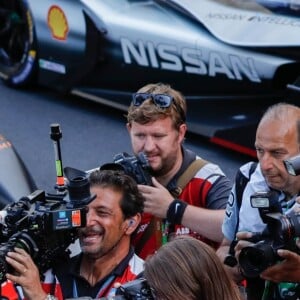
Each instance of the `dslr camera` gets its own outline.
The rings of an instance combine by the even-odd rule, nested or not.
[[[290,175],[296,176],[300,175],[300,155],[296,155],[296,156],[290,158],[283,161],[285,167],[287,171]]]
[[[103,297],[99,299],[103,300],[153,300],[155,299],[152,293],[152,291],[147,282],[145,278],[139,278],[132,281],[126,283],[120,286],[116,291],[116,295],[115,296]],[[88,297],[80,297],[78,298],[69,298],[65,300],[93,300],[92,298]]]
[[[137,184],[148,185],[152,186],[151,171],[151,167],[149,163],[146,155],[142,152],[141,152],[136,155],[132,155],[132,156],[125,152],[114,155],[113,163],[108,163],[101,166],[100,170],[110,169],[115,170],[119,170],[124,171],[127,175],[131,177],[135,180]]]
[[[256,277],[267,268],[273,265],[281,259],[277,254],[277,249],[286,249],[295,252],[299,251],[295,242],[295,238],[300,237],[300,214],[292,213],[289,215],[283,215],[276,191],[270,191],[268,192],[259,192],[252,195],[250,199],[252,207],[258,208],[261,217],[263,221],[267,226],[263,232],[255,235],[253,240],[251,239],[252,242],[259,240],[252,245],[242,249],[239,256],[239,263],[246,277],[252,278]]]
[[[152,291],[145,278],[140,278],[124,284],[120,286],[117,290],[116,295],[117,299],[139,300],[154,300],[154,299]]]
[[[0,283],[4,282],[6,278],[5,274],[13,271],[11,266],[7,263],[5,257],[9,251],[14,251],[15,247],[22,248],[30,255],[37,266],[41,274],[51,267],[52,263],[57,262],[69,256],[68,246],[78,238],[77,229],[86,225],[86,215],[87,211],[86,207],[97,195],[90,195],[90,190],[88,178],[85,172],[68,167],[64,169],[67,180],[66,190],[51,194],[41,190],[37,190],[15,202],[6,206],[0,213]]]

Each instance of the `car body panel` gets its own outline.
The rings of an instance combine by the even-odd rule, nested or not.
[[[274,46],[286,46],[291,47],[300,45],[299,36],[300,21],[299,17],[271,14],[269,10],[257,3],[252,3],[252,6],[246,4],[248,1],[244,1],[245,4],[239,3],[241,5],[231,6],[225,5],[226,1],[214,1],[202,0],[200,6],[197,1],[189,0],[172,0],[174,3],[183,8],[196,18],[202,24],[217,38],[229,44],[239,46],[271,47]],[[285,2],[280,0],[280,3]]]
[[[200,5],[198,1],[188,0],[151,1],[135,0],[71,0],[49,1],[27,0],[33,18],[37,43],[38,63],[37,83],[124,110],[129,106],[131,94],[147,83],[167,82],[186,96],[188,108],[187,122],[190,131],[208,137],[213,141],[227,147],[255,156],[253,145],[256,125],[264,110],[273,103],[287,99],[287,86],[298,89],[297,79],[300,71],[300,39],[298,35],[300,20],[296,10],[284,6],[284,14],[274,12],[275,3],[265,0],[264,6],[257,0],[254,8],[244,7],[241,1],[232,1],[202,0]]]

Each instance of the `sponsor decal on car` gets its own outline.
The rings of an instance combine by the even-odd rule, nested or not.
[[[202,53],[201,49],[195,48],[184,47],[180,49],[175,45],[161,43],[156,46],[150,41],[145,42],[140,39],[136,44],[127,38],[121,38],[121,45],[124,61],[127,64],[131,64],[135,63],[140,66],[147,67],[158,68],[171,71],[184,72],[192,74],[204,75],[212,77],[222,74],[233,80],[243,80],[244,77],[253,82],[260,83],[261,80],[255,67],[254,60],[250,57],[240,58],[242,57],[232,54],[222,54],[216,51],[210,51],[205,53],[206,58],[204,60],[204,53]]]
[[[209,13],[206,18],[213,19],[219,19],[224,21],[227,20],[243,21],[248,22],[266,23],[274,25],[290,26],[295,27],[300,27],[300,22],[299,20],[285,17],[272,16],[258,15],[240,14],[228,13]]]
[[[69,27],[68,22],[66,16],[64,12],[59,6],[55,5],[54,5],[49,8],[48,12],[47,23],[50,30],[53,38],[62,41],[66,41],[69,30]]]
[[[42,59],[39,59],[39,66],[41,69],[45,69],[51,71],[62,74],[66,74],[66,67],[64,65],[54,62]]]

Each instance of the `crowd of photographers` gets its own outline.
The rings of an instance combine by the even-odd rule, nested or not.
[[[249,163],[241,167],[238,173],[244,180],[236,180],[232,188],[229,180],[218,165],[204,160],[183,145],[186,131],[186,104],[183,95],[167,84],[147,84],[134,94],[127,116],[127,127],[135,155],[145,154],[148,165],[140,168],[139,161],[128,159],[130,168],[115,162],[89,174],[90,192],[97,197],[87,204],[86,226],[78,230],[81,252],[77,255],[55,264],[42,275],[33,258],[25,249],[16,248],[6,253],[5,259],[11,268],[6,275],[7,281],[1,284],[2,299],[25,299],[29,300],[74,299],[81,297],[127,299],[177,299],[179,294],[181,299],[262,299],[267,300],[300,299],[300,249],[297,240],[300,236],[300,218],[297,198],[300,188],[299,176],[288,174],[284,161],[300,153],[300,108],[282,102],[269,108],[260,121],[256,134],[255,146],[257,151],[258,163]],[[137,168],[139,174],[130,174]],[[182,235],[191,237],[182,239]]]

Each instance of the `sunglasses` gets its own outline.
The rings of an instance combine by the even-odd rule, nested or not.
[[[182,122],[186,122],[185,114],[183,110],[176,102],[172,96],[166,94],[162,94],[142,93],[134,93],[132,96],[132,105],[134,106],[138,106],[142,105],[142,103],[149,99],[152,99],[156,106],[160,107],[161,108],[167,108],[171,106],[172,102],[174,103],[176,109],[179,113],[181,117]]]
[[[172,96],[165,94],[161,94],[141,93],[134,93],[132,96],[132,103],[134,106],[138,106],[142,105],[143,102],[151,98],[155,104],[156,105],[161,108],[166,108],[170,107],[171,104],[173,100],[174,100]]]

